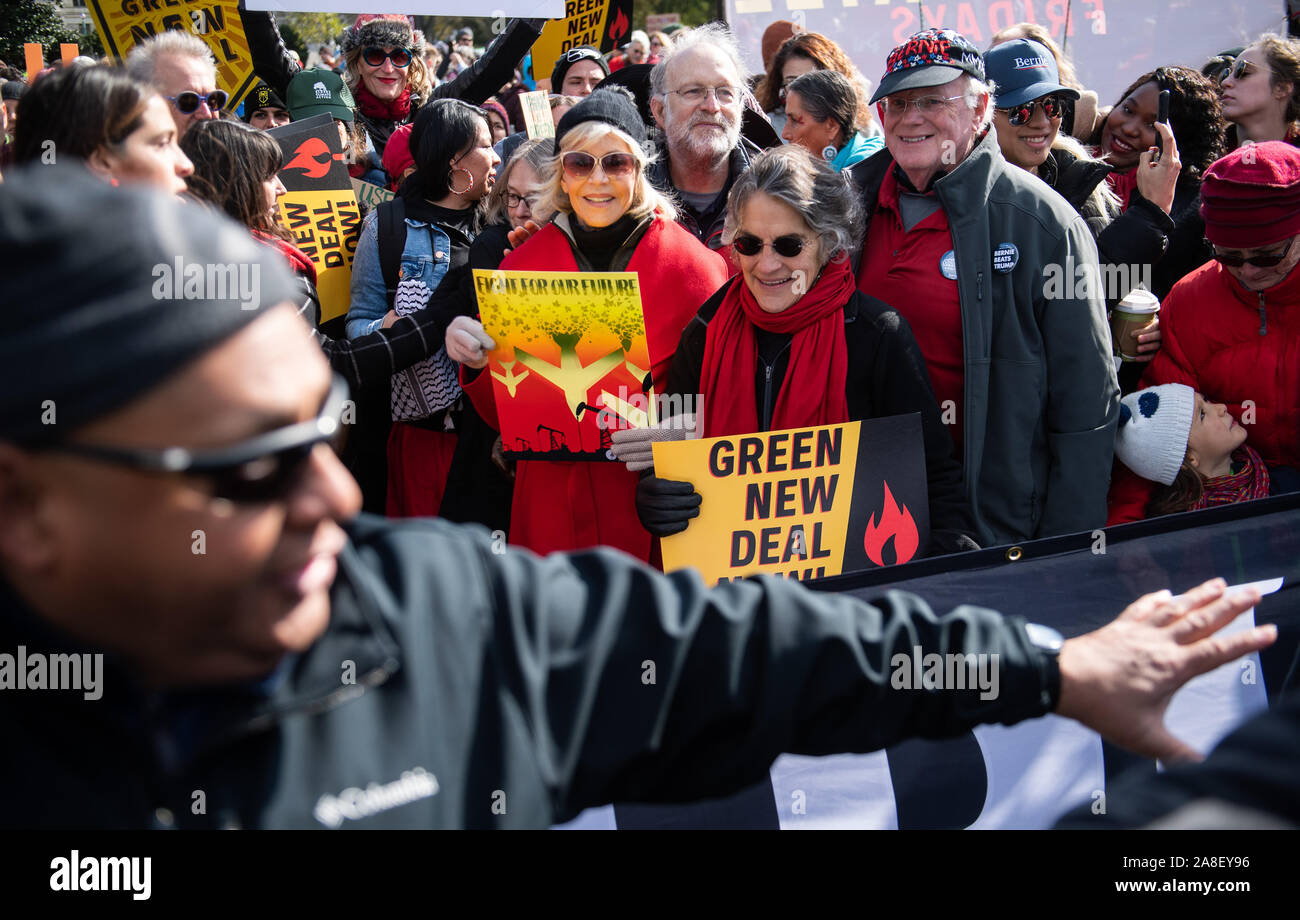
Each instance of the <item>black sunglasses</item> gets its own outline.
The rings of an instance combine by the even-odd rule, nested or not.
[[[1246,67],[1255,67],[1254,63],[1242,57],[1238,57],[1233,62],[1228,72],[1228,76],[1235,80],[1240,80],[1254,71],[1247,72]]]
[[[1054,119],[1063,115],[1066,103],[1062,98],[1056,95],[1049,95],[1040,99],[1027,102],[1015,107],[1000,109],[1007,114],[1010,126],[1022,126],[1028,123],[1033,117],[1036,106],[1041,106],[1045,115],[1049,119]]]
[[[1286,257],[1295,240],[1294,236],[1279,253],[1244,257],[1239,254],[1221,253],[1206,240],[1207,245],[1211,245],[1214,260],[1225,266],[1234,267],[1240,267],[1244,265],[1250,265],[1262,268],[1271,268],[1280,264]]]
[[[212,497],[239,503],[262,504],[284,500],[291,492],[314,448],[319,444],[335,444],[343,432],[342,416],[349,389],[343,378],[335,376],[319,417],[262,434],[240,443],[212,450],[191,450],[186,448],[144,449],[72,443],[45,444],[42,449],[62,452],[143,471],[177,473],[200,476],[210,481]]]
[[[395,68],[404,69],[410,65],[412,58],[412,53],[409,49],[398,47],[389,52],[384,51],[382,47],[368,46],[362,51],[362,59],[371,67],[381,67],[385,60],[391,60]]]
[[[565,173],[576,179],[583,179],[591,175],[598,160],[593,154],[578,151],[564,153],[562,162]],[[609,153],[599,158],[602,170],[607,177],[624,177],[632,174],[637,166],[636,158],[630,153]]]
[[[216,90],[203,96],[193,91],[184,91],[174,96],[165,96],[164,98],[173,103],[181,114],[191,114],[197,111],[202,101],[206,101],[210,110],[215,112],[224,108],[229,98],[227,93],[222,90]]]
[[[794,258],[801,253],[807,242],[802,236],[791,234],[776,238],[770,244],[773,250],[780,256],[786,258]],[[739,234],[734,239],[732,244],[734,249],[741,254],[748,257],[758,255],[764,247],[765,242],[756,236],[749,234]]]

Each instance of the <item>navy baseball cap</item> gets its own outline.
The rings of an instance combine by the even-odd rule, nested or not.
[[[995,82],[995,107],[1007,109],[1013,108],[1050,94],[1059,94],[1079,99],[1079,92],[1060,83],[1058,66],[1050,49],[1040,43],[1025,38],[1001,43],[984,54],[985,69],[989,79]]]
[[[982,82],[985,78],[984,61],[976,47],[960,33],[947,29],[930,29],[915,34],[891,51],[887,59],[886,70],[870,103],[874,104],[882,98],[904,90],[941,86],[966,73]]]

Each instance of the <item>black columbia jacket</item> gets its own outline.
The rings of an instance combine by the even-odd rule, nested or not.
[[[571,817],[583,807],[614,801],[681,801],[717,796],[758,780],[781,751],[811,754],[875,750],[911,736],[943,737],[983,722],[1014,723],[1054,708],[1054,663],[1030,644],[1022,625],[988,610],[963,606],[941,621],[918,597],[887,591],[871,606],[848,597],[813,593],[792,582],[763,577],[707,590],[694,574],[663,575],[613,550],[543,557],[493,544],[488,531],[434,520],[395,523],[363,516],[349,525],[351,541],[340,558],[328,631],[263,685],[190,693],[147,694],[107,658],[98,701],[75,691],[0,689],[2,825],[24,827],[298,827],[539,828]],[[892,690],[892,656],[928,652],[998,653],[1001,671],[999,697],[981,701],[980,691]],[[0,651],[74,652],[69,640],[55,636],[0,582]]]

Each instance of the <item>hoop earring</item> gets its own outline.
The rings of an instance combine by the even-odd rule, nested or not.
[[[449,189],[453,194],[462,195],[466,194],[474,187],[474,178],[472,173],[468,170],[462,167],[452,167],[449,173],[463,172],[469,177],[469,182],[466,188],[462,190],[458,190],[453,187],[449,174]]]

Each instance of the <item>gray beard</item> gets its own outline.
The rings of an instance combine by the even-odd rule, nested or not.
[[[689,129],[678,131],[675,126],[670,126],[668,132],[670,154],[674,160],[685,160],[705,166],[713,167],[727,158],[739,142],[740,132],[738,128],[728,127],[723,135],[712,133],[701,135],[693,135]]]

